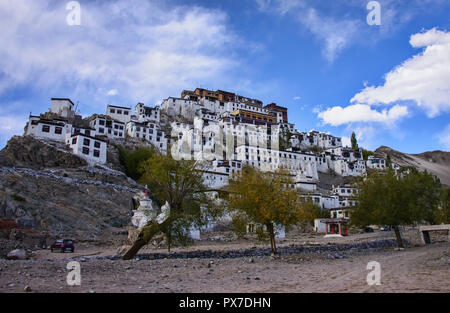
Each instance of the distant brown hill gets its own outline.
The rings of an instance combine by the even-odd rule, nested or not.
[[[439,177],[443,185],[450,186],[450,152],[438,151],[440,150],[427,152],[416,154],[409,154],[400,152],[386,146],[382,146],[375,150],[375,154],[385,158],[389,155],[392,161],[397,163],[402,166],[413,166],[420,170],[425,170]]]

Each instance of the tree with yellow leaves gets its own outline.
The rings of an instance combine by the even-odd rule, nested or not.
[[[298,190],[293,188],[294,184],[292,176],[282,169],[275,172],[263,172],[253,167],[245,166],[241,172],[233,174],[226,189],[228,194],[227,199],[227,208],[234,219],[238,219],[245,222],[259,224],[265,226],[265,230],[270,239],[271,249],[273,254],[277,253],[275,241],[275,225],[283,226],[286,228],[303,220],[303,213],[301,207]]]

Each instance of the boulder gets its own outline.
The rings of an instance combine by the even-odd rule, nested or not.
[[[26,251],[23,249],[17,249],[10,251],[7,255],[7,259],[14,260],[22,260],[26,259]]]

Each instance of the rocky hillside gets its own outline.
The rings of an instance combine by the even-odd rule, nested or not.
[[[400,152],[385,146],[382,146],[375,150],[375,155],[387,158],[389,155],[392,161],[397,163],[401,166],[413,166],[420,170],[426,170],[440,178],[442,184],[450,187],[450,152],[438,151],[426,152],[419,154],[408,154]]]
[[[25,233],[25,237],[31,234],[39,234],[51,237],[70,237],[76,240],[102,240],[111,241],[119,233],[126,233],[125,227],[129,224],[132,216],[133,202],[132,198],[144,188],[128,177],[121,171],[110,168],[115,166],[90,166],[82,159],[69,153],[56,143],[40,141],[31,137],[13,137],[0,153],[0,219],[5,222],[0,224],[0,238],[7,239],[18,239],[14,237],[17,232]],[[9,227],[17,224],[17,227]]]

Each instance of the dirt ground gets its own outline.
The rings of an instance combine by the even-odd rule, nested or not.
[[[72,254],[51,253],[47,250],[37,251],[30,260],[20,261],[0,260],[0,292],[24,292],[24,287],[29,286],[32,292],[79,292],[84,293],[119,292],[123,293],[150,292],[174,292],[179,293],[204,292],[263,292],[287,293],[302,292],[431,292],[446,293],[450,292],[450,242],[439,242],[421,247],[414,247],[399,251],[392,249],[347,253],[344,259],[329,259],[326,254],[315,253],[288,255],[277,258],[265,257],[226,259],[176,259],[115,261],[107,260],[86,260],[81,262],[81,286],[67,286],[66,278],[69,272],[66,268],[69,257],[96,255],[111,255],[115,253],[113,248],[106,249],[101,247],[78,247],[76,253]],[[320,236],[303,238],[307,242],[323,243],[337,241],[363,241],[372,238],[388,238],[393,235],[389,233],[375,233],[336,239],[324,238]],[[209,242],[202,242],[188,249],[232,249],[259,245],[250,240],[227,243]],[[366,264],[371,261],[380,262],[381,272],[381,285],[368,286],[366,278],[369,271]],[[142,252],[167,251],[149,247]],[[292,243],[289,239],[279,245]]]

